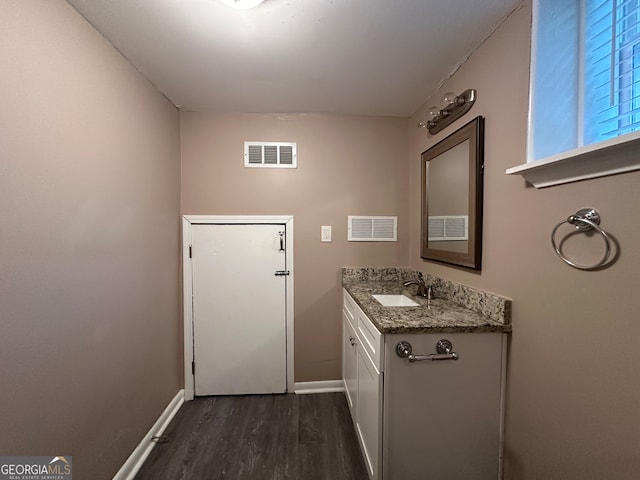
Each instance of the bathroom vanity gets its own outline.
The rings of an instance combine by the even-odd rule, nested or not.
[[[495,480],[501,478],[503,405],[507,339],[509,331],[510,300],[428,276],[427,283],[433,286],[435,299],[415,297],[415,287],[402,287],[403,281],[414,279],[417,272],[411,269],[343,269],[344,300],[343,305],[343,377],[346,396],[370,478],[374,480],[392,480],[403,478]],[[374,294],[401,295],[417,304],[413,306],[385,306],[374,298]]]

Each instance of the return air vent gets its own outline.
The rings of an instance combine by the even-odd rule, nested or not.
[[[428,241],[458,241],[468,240],[468,216],[428,216]]]
[[[269,168],[297,168],[297,162],[296,143],[270,142],[244,142],[244,163],[245,167]]]
[[[348,216],[348,241],[397,241],[397,216]]]

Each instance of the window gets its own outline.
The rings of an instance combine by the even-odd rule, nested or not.
[[[640,161],[628,153],[629,148],[640,149],[640,0],[534,0],[529,132],[527,164],[506,171],[521,174],[537,186],[545,186],[626,171],[640,169]],[[538,184],[526,176],[542,174],[545,179]],[[562,162],[562,167],[553,167]]]

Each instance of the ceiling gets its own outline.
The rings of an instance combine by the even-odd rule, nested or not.
[[[326,113],[409,117],[522,0],[268,0],[253,10],[234,10],[215,0],[67,0],[172,102],[182,110],[275,113]]]

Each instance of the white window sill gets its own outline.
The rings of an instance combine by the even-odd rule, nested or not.
[[[576,149],[543,159],[506,169],[506,175],[521,175],[529,183],[537,188],[541,188],[583,180],[638,170],[640,170],[640,131],[630,134]]]

